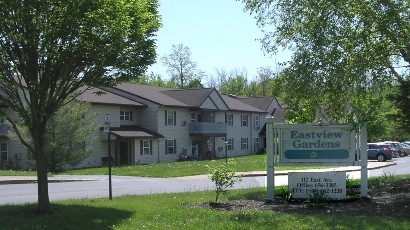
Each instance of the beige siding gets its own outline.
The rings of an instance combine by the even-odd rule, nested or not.
[[[233,138],[233,150],[228,150],[228,156],[242,156],[251,154],[252,152],[251,144],[252,140],[252,120],[251,113],[243,112],[236,112],[238,111],[232,112],[227,112],[233,114],[233,126],[228,126],[227,131],[228,131],[227,138]],[[241,115],[248,115],[248,126],[241,126]],[[241,149],[241,138],[248,138],[248,148],[246,149]]]
[[[148,107],[140,108],[137,113],[138,117],[138,125],[152,131],[158,132],[158,105],[150,102],[142,102],[144,103],[149,106]]]
[[[159,146],[160,152],[160,158],[161,162],[171,161],[175,161],[179,159],[179,155],[182,151],[183,148],[189,150],[191,147],[189,132],[189,126],[187,125],[182,125],[182,121],[186,121],[188,124],[190,120],[190,111],[186,108],[178,108],[167,107],[159,109],[158,114],[158,121],[159,133],[165,137],[164,141],[161,141]],[[166,150],[165,149],[165,139],[176,139],[176,154],[165,154]],[[165,111],[167,110],[172,111],[176,111],[176,122],[175,126],[165,125]]]
[[[102,157],[108,156],[108,133],[105,133],[101,130],[97,130],[99,131],[94,133],[91,135],[96,137],[95,141],[87,147],[92,149],[91,155],[81,163],[74,167],[78,168],[87,167],[96,167],[102,165]],[[97,112],[99,113],[95,120],[99,127],[104,127],[105,114],[110,114],[110,127],[119,127],[120,123],[119,116],[120,106],[110,105],[102,105],[92,104],[90,112]],[[111,140],[111,154],[115,159],[115,144],[116,136],[111,134],[110,138]]]
[[[156,163],[159,161],[161,161],[161,155],[157,154],[159,153],[158,149],[160,141],[157,139],[144,139],[146,140],[150,140],[152,141],[151,152],[153,154],[149,155],[141,155],[141,147],[140,143],[141,139],[136,139],[134,143],[135,143],[135,148],[133,152],[133,163],[131,164],[147,164]]]
[[[138,125],[138,110],[142,109],[141,108],[133,107],[135,108],[128,107],[124,107],[122,106],[118,112],[119,115],[120,111],[131,111],[132,113],[132,120],[130,121],[121,121],[120,119],[120,125]]]

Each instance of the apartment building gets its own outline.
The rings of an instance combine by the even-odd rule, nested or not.
[[[77,99],[92,103],[91,110],[100,112],[95,121],[101,126],[100,130],[93,134],[98,138],[92,145],[93,152],[89,157],[76,167],[91,167],[100,166],[104,163],[102,159],[108,155],[108,145],[116,165],[126,165],[147,164],[161,162],[169,162],[186,159],[193,159],[197,160],[218,158],[227,156],[232,157],[253,154],[263,149],[264,137],[261,133],[265,124],[265,118],[280,106],[274,98],[256,98],[250,99],[221,95],[215,88],[195,89],[177,89],[126,83],[122,83],[112,87],[101,87],[88,90]],[[32,167],[34,162],[21,144],[15,143],[6,137],[6,132],[0,133],[0,145],[2,152],[2,160],[16,162],[22,168]],[[110,118],[110,133],[104,132],[104,119],[108,114]],[[4,146],[7,142],[7,151]],[[17,152],[18,157],[14,157]]]

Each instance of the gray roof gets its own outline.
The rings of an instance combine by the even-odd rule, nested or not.
[[[285,123],[285,115],[286,109],[280,108],[275,108],[272,114],[270,114],[274,117],[273,122],[276,123]]]
[[[236,98],[233,98],[227,95],[221,95],[223,99],[227,105],[230,110],[242,111],[255,112],[265,113],[267,111],[259,109],[244,103],[240,101]]]
[[[121,83],[113,87],[115,88],[124,92],[125,92],[129,93],[133,95],[164,106],[171,106],[188,107],[188,105],[180,101],[165,94],[164,91],[175,90],[177,91],[178,89],[169,88],[153,86],[128,83]]]
[[[163,91],[164,94],[169,96],[177,100],[182,102],[187,105],[191,107],[198,107],[209,97],[211,93],[214,89],[212,88],[207,88],[203,89],[197,89],[177,90],[173,90]]]
[[[244,103],[252,106],[264,111],[268,111],[267,110],[272,101],[276,100],[275,97],[238,97],[236,99]]]
[[[112,104],[119,105],[136,106],[140,106],[142,107],[146,105],[140,103],[120,96],[98,88],[91,88],[86,90],[76,98],[79,100],[97,104]],[[85,89],[84,87],[83,90]]]
[[[125,137],[134,138],[134,137],[141,138],[164,138],[164,136],[160,134],[149,130],[139,126],[130,125],[128,126],[114,127],[110,128],[110,133],[112,133],[116,135],[121,137]]]

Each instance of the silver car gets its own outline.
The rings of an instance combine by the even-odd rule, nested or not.
[[[400,146],[402,150],[403,151],[405,156],[408,156],[410,153],[410,145],[405,143],[400,143]]]

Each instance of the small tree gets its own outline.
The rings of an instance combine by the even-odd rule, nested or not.
[[[47,127],[47,134],[46,138],[48,142],[46,149],[46,153],[49,160],[47,164],[50,172],[57,172],[67,165],[73,166],[77,165],[87,158],[93,151],[88,147],[96,138],[90,135],[98,129],[97,123],[93,120],[97,117],[98,112],[90,112],[91,105],[88,102],[72,101],[61,108],[51,119]]]
[[[227,163],[220,164],[216,165],[215,161],[212,161],[212,165],[206,165],[206,166],[209,171],[211,175],[208,177],[215,183],[215,187],[216,197],[215,202],[218,202],[219,195],[222,193],[222,194],[226,194],[228,190],[226,189],[233,187],[233,186],[236,182],[240,182],[242,180],[241,176],[239,176],[235,178],[235,173],[237,172],[230,167],[236,164],[235,160],[229,159]]]
[[[71,101],[62,107],[51,117],[50,121],[47,125],[45,134],[46,142],[45,150],[47,157],[47,167],[49,172],[56,172],[67,165],[75,166],[88,157],[91,153],[91,149],[86,147],[96,138],[91,137],[91,134],[98,129],[97,124],[93,121],[99,113],[90,113],[90,102]],[[23,124],[18,125],[19,132],[27,143],[32,143],[33,141],[30,135],[27,127]],[[17,135],[12,129],[9,135],[11,139],[19,140]]]

